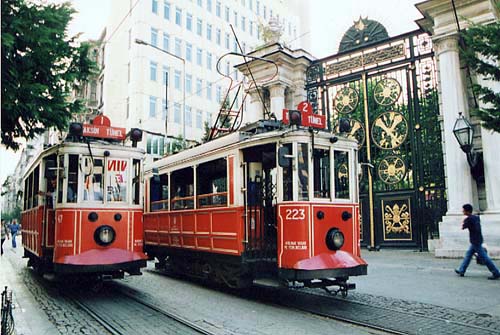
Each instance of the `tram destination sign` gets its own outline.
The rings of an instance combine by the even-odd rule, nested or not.
[[[325,115],[315,114],[312,111],[312,107],[310,103],[306,101],[304,101],[300,103],[299,102],[296,112],[300,113],[301,117],[300,118],[300,125],[305,127],[309,127],[323,129],[326,127],[326,119]],[[282,120],[284,124],[290,124],[289,115],[291,111],[287,109],[283,109]]]
[[[88,124],[83,124],[83,136],[88,137],[103,138],[107,139],[120,140],[125,140],[126,136],[126,129],[124,128],[107,126]]]

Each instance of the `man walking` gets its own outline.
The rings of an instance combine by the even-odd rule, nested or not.
[[[462,263],[458,269],[454,270],[459,276],[463,277],[475,251],[484,262],[485,264],[492,273],[492,276],[487,278],[491,280],[495,280],[500,278],[500,273],[498,269],[489,257],[482,246],[483,238],[481,230],[480,219],[478,216],[472,214],[473,208],[471,204],[465,204],[463,207],[463,213],[467,217],[463,220],[462,229],[469,229],[469,237],[471,245],[470,246],[466,253]]]
[[[12,238],[12,247],[15,248],[17,247],[16,242],[16,238],[17,234],[20,229],[20,225],[18,224],[16,219],[13,219],[13,220],[10,226],[10,231]]]

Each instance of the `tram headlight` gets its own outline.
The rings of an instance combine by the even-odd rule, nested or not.
[[[344,236],[342,232],[338,229],[337,228],[333,228],[328,231],[328,232],[326,236],[326,241],[327,247],[331,250],[339,250],[344,244]]]
[[[116,236],[114,229],[112,227],[105,225],[106,226],[101,226],[97,228],[94,234],[94,239],[96,243],[102,246],[105,246],[111,244],[114,240]]]

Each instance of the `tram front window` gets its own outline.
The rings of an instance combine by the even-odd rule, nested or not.
[[[349,156],[348,152],[344,151],[334,151],[334,159],[335,169],[334,173],[335,189],[335,198],[342,199],[350,199],[349,169]]]
[[[114,159],[108,159],[106,166],[107,190],[107,202],[127,202],[127,191],[128,171],[129,167],[128,164],[128,160]]]
[[[305,201],[309,200],[309,196],[308,191],[309,191],[308,184],[308,143],[298,143],[297,161],[298,163],[298,175],[299,201]]]
[[[104,178],[103,177],[103,159],[93,159],[90,157],[84,157],[83,162],[84,184],[84,201],[102,201],[103,199]]]
[[[330,198],[330,151],[327,149],[314,149],[313,156],[314,173],[313,171],[314,179],[314,198]]]

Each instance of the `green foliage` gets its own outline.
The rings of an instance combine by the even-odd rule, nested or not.
[[[488,25],[474,25],[461,33],[464,39],[465,45],[461,50],[461,55],[471,70],[477,74],[483,76],[484,81],[500,81],[500,22],[496,22]],[[472,114],[478,116],[482,121],[482,126],[493,131],[500,132],[500,92],[495,92],[491,88],[477,84],[473,84],[473,91],[486,106],[483,108],[476,108],[472,110]]]
[[[176,153],[182,151],[184,148],[184,142],[185,142],[181,134],[180,136],[175,137],[173,141],[172,140],[170,148],[171,152],[172,153]]]
[[[2,142],[8,148],[15,150],[19,149],[19,138],[30,139],[51,127],[61,130],[65,128],[72,114],[81,112],[83,104],[79,101],[70,101],[72,88],[84,82],[95,68],[95,63],[89,59],[89,44],[77,46],[75,42],[76,36],[69,38],[66,32],[67,27],[75,12],[70,3],[40,5],[40,4],[23,0],[2,0],[1,40],[2,66],[1,88],[2,100],[1,104],[2,114],[1,120]]]

